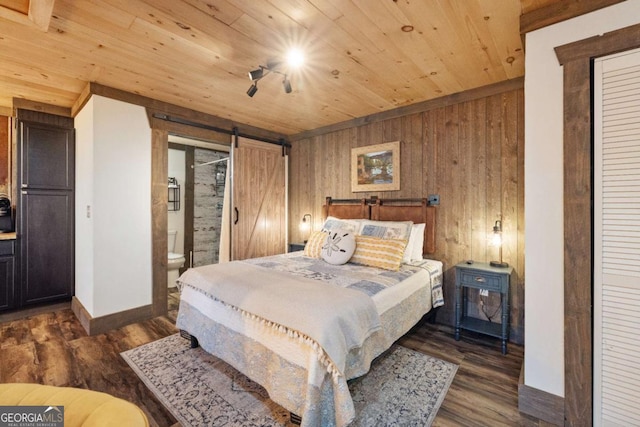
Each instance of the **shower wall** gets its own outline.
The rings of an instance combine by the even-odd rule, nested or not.
[[[194,174],[194,207],[193,254],[193,267],[197,266],[218,263],[221,224],[223,209],[224,183],[224,173],[228,165],[228,161],[215,164],[195,167]],[[194,160],[196,165],[227,157],[230,153],[197,148],[194,151]]]

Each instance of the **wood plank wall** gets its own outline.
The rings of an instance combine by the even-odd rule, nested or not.
[[[360,118],[351,128],[342,125],[336,130],[293,141],[290,156],[289,188],[290,242],[302,242],[306,237],[298,226],[304,214],[311,213],[314,230],[321,229],[323,221],[321,208],[326,196],[341,198],[355,198],[375,196],[382,198],[416,198],[434,194],[440,194],[440,205],[437,210],[436,253],[431,257],[444,263],[444,288],[446,304],[438,313],[438,321],[453,326],[454,312],[453,298],[455,277],[454,265],[464,260],[488,261],[498,259],[497,248],[490,246],[488,240],[495,222],[502,215],[504,240],[503,259],[516,268],[516,279],[511,288],[511,341],[524,343],[524,186],[524,91],[521,83],[515,89],[512,84],[494,86],[485,91],[474,90],[467,98],[462,94],[443,98],[424,111],[386,119],[382,118],[365,124]],[[401,190],[392,192],[352,193],[350,182],[351,148],[401,140]],[[493,295],[486,310],[491,314],[499,303]],[[471,295],[478,317],[483,316],[479,308],[479,297]]]

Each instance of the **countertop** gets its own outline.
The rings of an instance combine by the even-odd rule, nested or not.
[[[11,232],[7,233],[0,233],[0,240],[15,240],[16,238],[16,232]]]

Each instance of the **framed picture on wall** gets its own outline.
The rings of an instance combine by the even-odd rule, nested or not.
[[[353,148],[351,150],[351,186],[352,192],[392,191],[400,190],[400,141]]]

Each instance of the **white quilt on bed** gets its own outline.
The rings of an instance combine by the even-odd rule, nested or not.
[[[274,328],[286,328],[286,333],[292,337],[309,343],[315,350],[320,361],[335,375],[344,375],[346,356],[350,351],[361,348],[365,340],[374,332],[381,329],[380,317],[372,300],[360,291],[333,285],[242,262],[231,262],[223,264],[204,266],[187,270],[179,279],[182,284],[198,290],[208,297],[213,298],[261,321],[270,322]]]
[[[357,293],[357,301],[373,301],[382,322],[382,329],[376,327],[360,348],[348,351],[342,376],[328,371],[326,363],[318,358],[318,349],[313,347],[315,340],[301,340],[288,328],[268,319],[269,314],[256,315],[212,297],[209,292],[218,286],[207,282],[217,282],[224,274],[218,272],[219,266],[212,266],[206,275],[198,277],[194,273],[184,274],[180,279],[182,293],[177,326],[197,337],[202,347],[207,351],[224,360],[267,389],[271,399],[294,413],[302,416],[302,426],[346,426],[356,416],[346,380],[363,375],[369,370],[371,361],[414,325],[430,307],[443,304],[433,291],[441,289],[442,263],[426,260],[413,266],[403,265],[400,272],[392,272],[349,264],[342,266],[331,266],[323,261],[304,257],[299,253],[283,255],[236,262],[236,273],[248,278],[257,278],[259,283],[275,283],[280,281],[279,274],[272,276],[271,272],[279,271],[297,282],[317,281],[321,287],[313,291],[322,293],[322,287],[341,286]],[[305,304],[313,303],[315,299],[300,291],[292,291],[273,291],[288,310],[304,316],[306,312]],[[307,297],[305,303],[291,299],[293,294]],[[340,300],[328,297],[330,311]],[[236,296],[220,298],[236,298],[235,303],[240,305],[242,297]],[[257,297],[255,305],[262,305]]]

